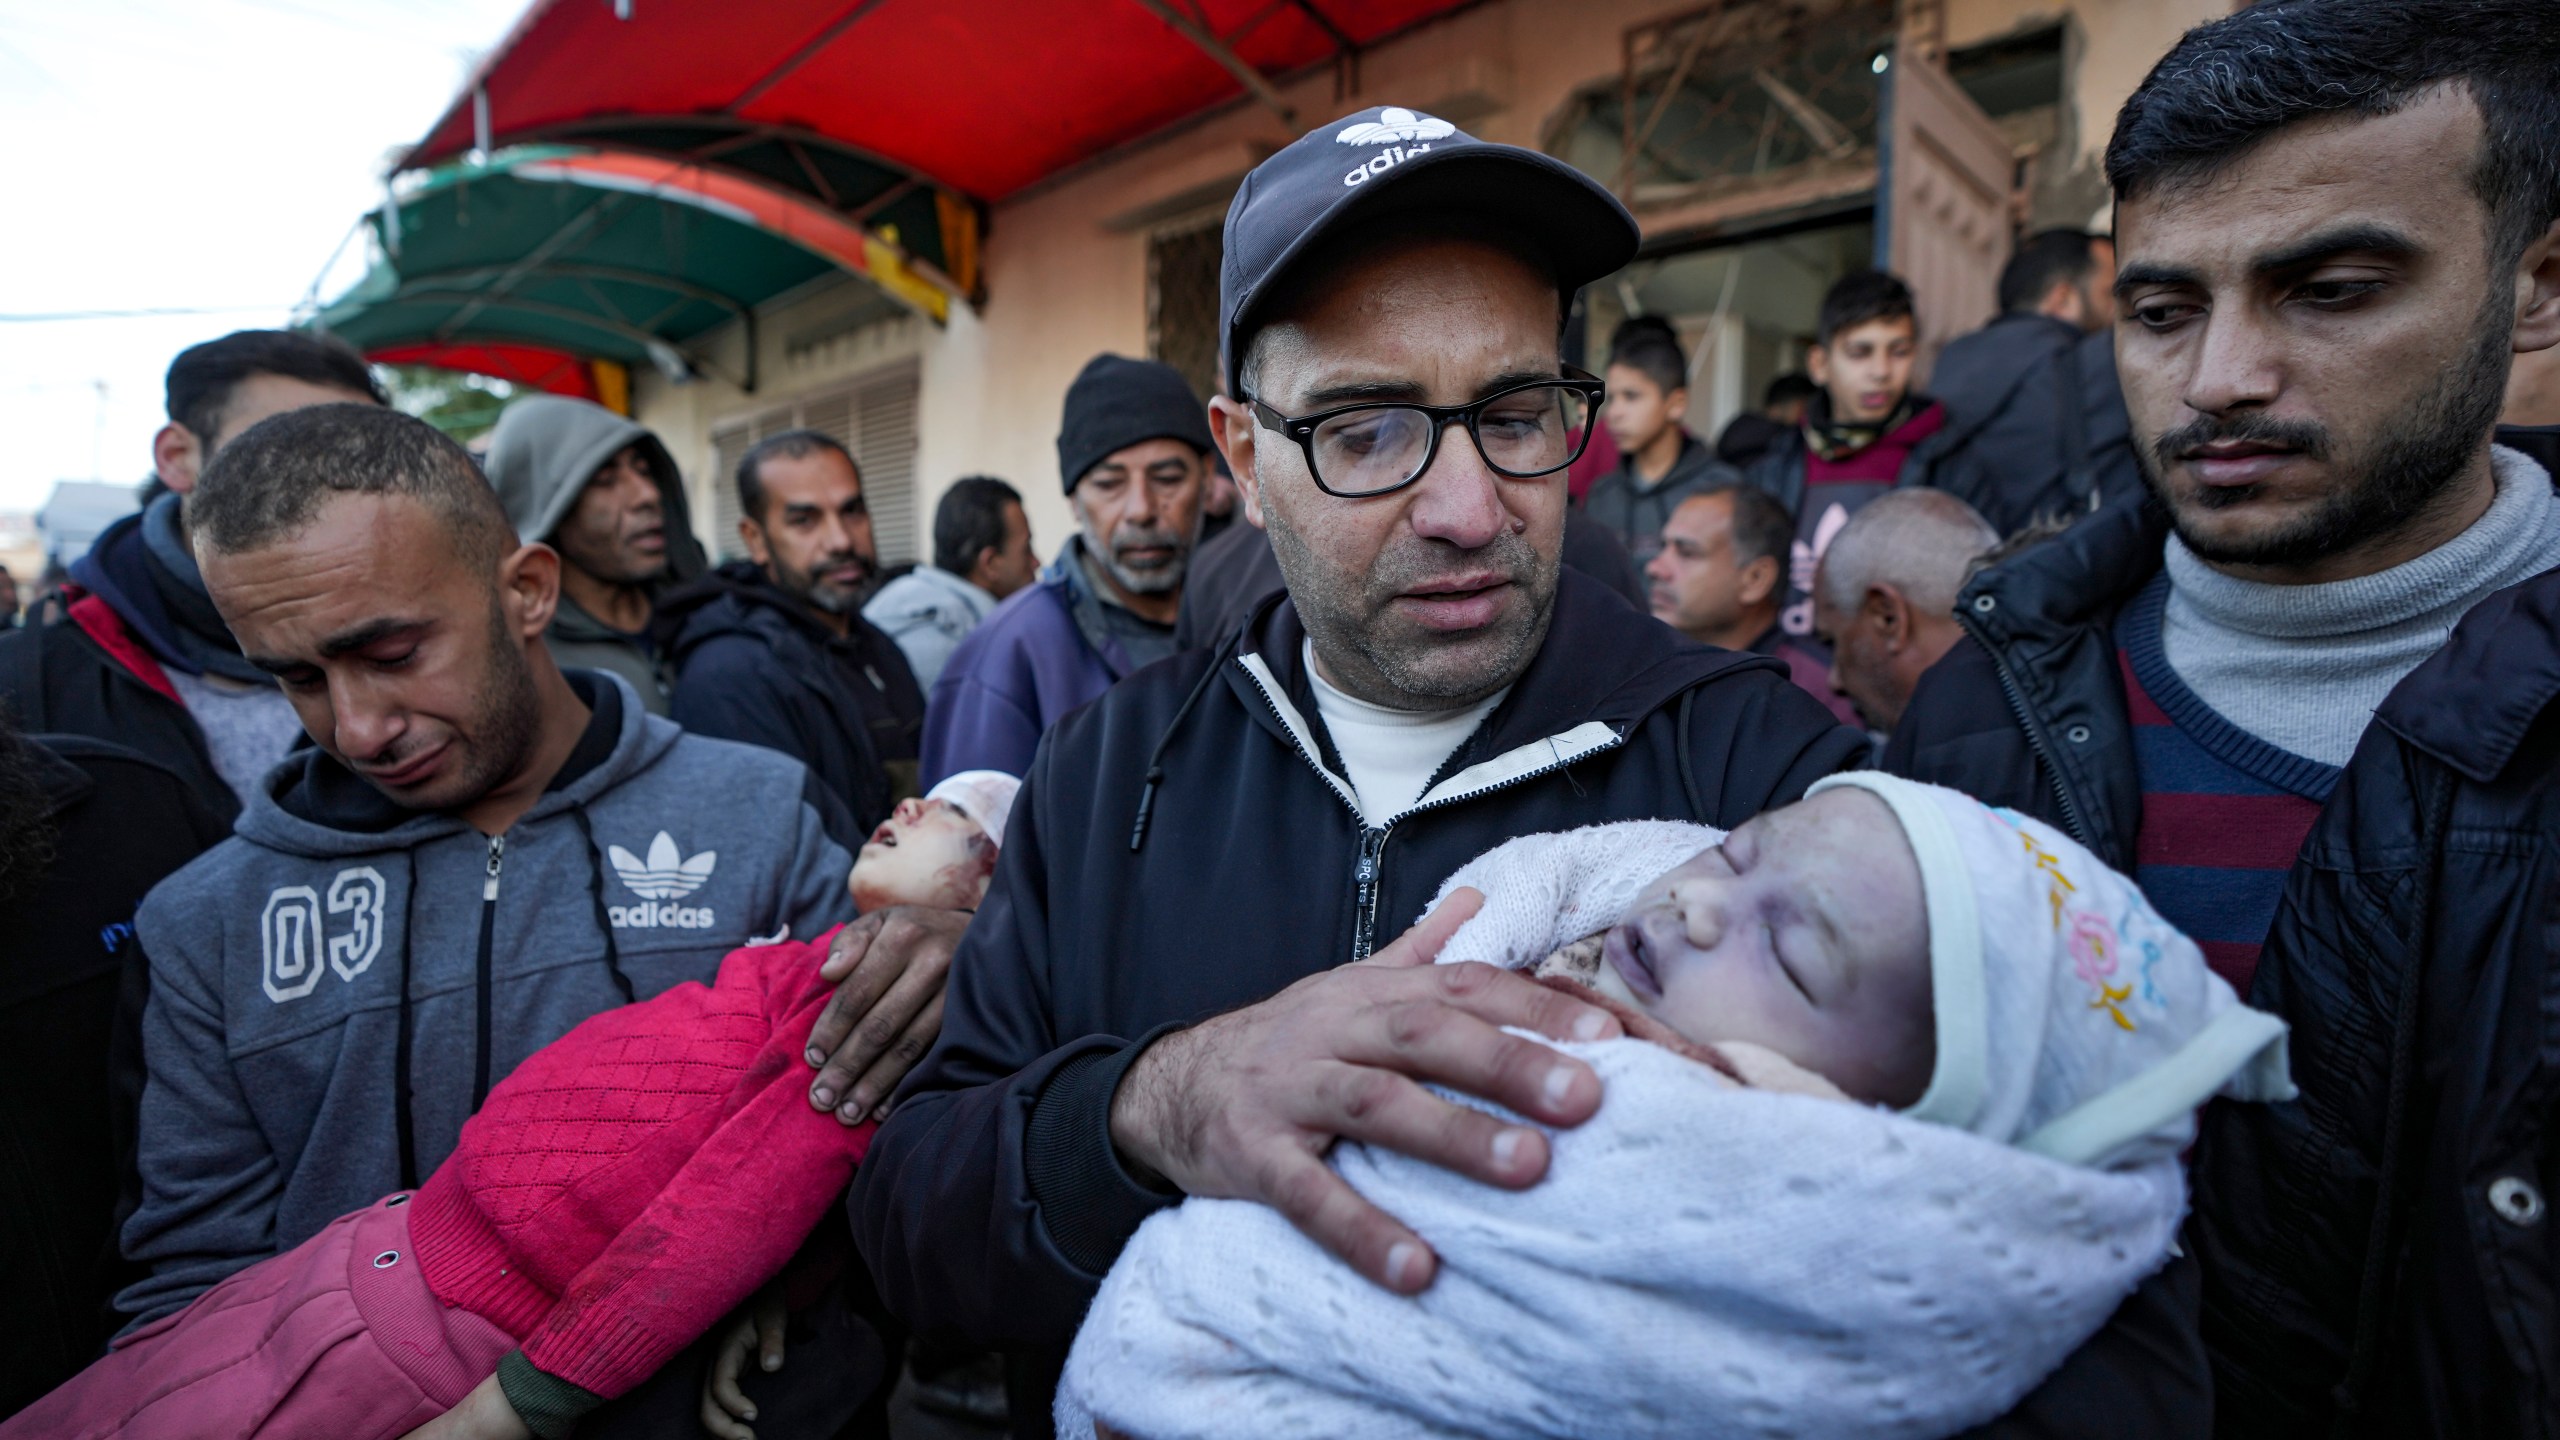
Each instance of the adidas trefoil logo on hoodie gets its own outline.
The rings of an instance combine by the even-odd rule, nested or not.
[[[715,923],[713,910],[708,906],[690,907],[672,903],[695,893],[710,879],[717,862],[717,852],[708,850],[687,858],[667,831],[658,831],[644,858],[617,844],[607,847],[612,868],[625,887],[648,903],[608,907],[608,921],[614,928],[662,928],[707,929]]]

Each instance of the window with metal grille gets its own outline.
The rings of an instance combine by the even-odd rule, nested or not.
[[[1181,372],[1204,402],[1222,388],[1219,372],[1218,294],[1222,249],[1222,225],[1215,221],[1185,229],[1162,232],[1151,238],[1149,246],[1149,341],[1152,357]]]
[[[856,460],[882,566],[897,565],[922,559],[916,475],[919,380],[916,368],[908,363],[839,388],[821,391],[720,423],[711,431],[717,476],[714,523],[716,548],[723,559],[740,558],[745,551],[737,533],[740,514],[736,477],[738,464],[754,443],[787,430],[808,427],[843,442]]]
[[[1718,0],[1685,13],[1633,26],[1623,34],[1621,77],[1578,95],[1551,134],[1549,149],[1639,202],[1666,203],[1746,187],[1800,166],[1871,156],[1879,118],[1874,60],[1894,44],[1894,0]]]

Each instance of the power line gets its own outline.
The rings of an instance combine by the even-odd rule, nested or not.
[[[254,304],[250,305],[190,307],[158,307],[116,310],[110,309],[46,312],[0,313],[0,323],[39,323],[113,319],[188,316],[244,313],[263,311],[291,311],[291,304]]]

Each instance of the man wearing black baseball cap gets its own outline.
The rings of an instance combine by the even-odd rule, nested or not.
[[[1503,1028],[1585,1039],[1617,1032],[1613,1018],[1511,974],[1422,964],[1471,905],[1422,910],[1457,866],[1512,836],[1630,818],[1674,818],[1730,827],[1858,760],[1864,745],[1792,684],[1778,661],[1695,646],[1559,563],[1566,480],[1603,388],[1559,355],[1574,291],[1627,263],[1639,238],[1632,218],[1605,190],[1552,157],[1475,140],[1438,118],[1391,107],[1364,111],[1302,137],[1248,175],[1227,216],[1222,293],[1227,391],[1211,411],[1250,515],[1267,528],[1288,585],[1221,644],[1136,676],[1050,732],[1015,808],[999,873],[955,960],[941,1038],[900,1093],[848,1200],[857,1241],[892,1310],[919,1329],[1055,1359],[1136,1225],[1188,1194],[1270,1203],[1373,1281],[1409,1293],[1432,1284],[1436,1260],[1420,1236],[1363,1201],[1321,1162],[1337,1138],[1379,1144],[1506,1188],[1536,1184],[1548,1163],[1544,1134],[1431,1095],[1439,1083],[1552,1126],[1581,1123],[1601,1102],[1594,1073]],[[1016,1433],[1036,1433],[1047,1387],[1017,1391]]]
[[[1028,769],[1041,736],[1060,716],[1094,699],[1131,672],[1172,654],[1184,580],[1199,534],[1212,440],[1203,406],[1181,374],[1165,364],[1104,354],[1090,360],[1067,390],[1057,445],[1063,484],[1079,526],[1035,585],[1008,599],[962,641],[932,688],[922,741],[922,781],[927,787],[952,774],[981,769],[1019,776]]]

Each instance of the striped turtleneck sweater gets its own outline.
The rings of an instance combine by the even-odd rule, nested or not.
[[[2292,861],[2376,708],[2400,680],[2443,644],[2455,624],[2478,600],[2560,563],[2560,504],[2548,475],[2521,453],[2493,450],[2496,496],[2480,519],[2438,549],[2376,574],[2315,585],[2280,585],[2236,579],[2208,566],[2174,536],[2167,542],[2166,569],[2121,613],[2116,630],[2143,796],[2135,876],[2161,913],[2198,941],[2216,970],[2245,994]]]

